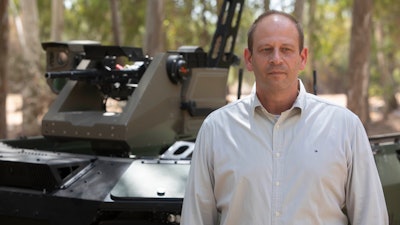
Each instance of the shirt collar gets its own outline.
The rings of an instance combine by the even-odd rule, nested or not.
[[[298,79],[299,85],[299,92],[297,97],[293,105],[290,110],[295,109],[293,108],[298,108],[300,112],[304,110],[306,101],[306,95],[307,93],[305,88],[304,85],[300,79]],[[251,105],[253,110],[251,110],[252,117],[253,115],[254,117],[254,113],[257,108],[263,107],[261,103],[256,94],[255,87],[253,87],[253,89],[250,95],[251,95]]]
[[[304,86],[304,85],[300,79],[298,79],[299,81],[299,93],[297,97],[295,102],[294,103],[292,108],[299,108],[302,112],[305,108],[306,104],[306,98],[307,92]]]

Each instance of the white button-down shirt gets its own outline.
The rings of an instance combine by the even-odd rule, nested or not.
[[[371,149],[365,130],[357,116],[344,107],[337,106],[306,92],[301,80],[299,94],[292,108],[284,112],[278,117],[267,112],[262,106],[254,92],[249,96],[216,110],[204,121],[197,138],[192,160],[182,211],[181,225],[210,225],[214,224],[235,225],[346,225],[350,222],[353,225],[388,225],[388,215],[381,185]]]

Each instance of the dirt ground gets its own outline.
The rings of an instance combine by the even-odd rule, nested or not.
[[[367,132],[369,136],[375,135],[379,135],[391,133],[396,133],[400,132],[400,107],[389,115],[388,118],[383,118],[382,113],[383,101],[378,98],[370,98],[371,121],[366,128]],[[7,98],[7,114],[8,134],[8,138],[15,138],[19,137],[21,133],[22,113],[21,114],[22,99],[20,95],[9,95]],[[345,107],[346,103],[346,94],[336,94],[334,95],[320,95],[320,96],[336,103]],[[400,93],[397,97],[400,103]],[[237,96],[232,96],[233,99]]]
[[[397,109],[389,114],[387,119],[382,118],[382,113],[371,112],[372,116],[371,115],[372,120],[368,125],[366,129],[369,136],[370,135],[378,135],[388,133],[399,133],[400,131],[400,109]],[[376,118],[373,117],[374,113],[376,116]]]

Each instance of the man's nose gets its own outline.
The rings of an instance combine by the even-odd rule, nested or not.
[[[281,53],[279,50],[280,49],[273,49],[275,50],[271,53],[269,61],[272,64],[280,64],[282,62],[282,58]]]

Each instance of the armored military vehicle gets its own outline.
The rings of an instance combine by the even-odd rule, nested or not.
[[[243,0],[224,0],[210,49],[207,53],[200,46],[186,46],[151,57],[144,55],[140,47],[106,46],[96,42],[50,42],[42,44],[47,60],[47,70],[45,76],[50,87],[58,95],[42,121],[42,136],[15,140],[3,140],[0,144],[0,225],[28,224],[47,225],[79,225],[138,224],[145,225],[168,224],[179,224],[183,196],[196,134],[204,118],[212,111],[226,104],[226,86],[229,68],[239,62],[233,51],[243,7]],[[392,224],[400,224],[400,161],[399,135],[392,134],[383,136],[370,137],[386,196]]]

